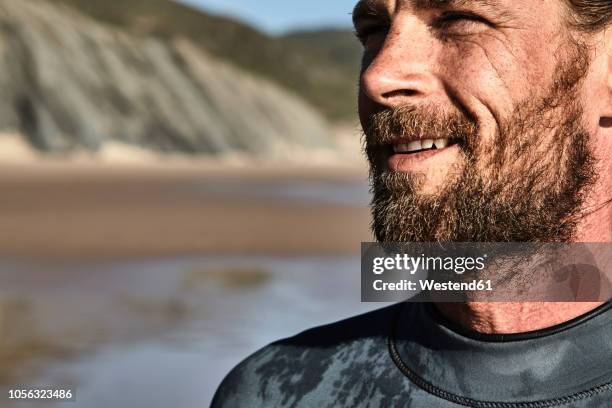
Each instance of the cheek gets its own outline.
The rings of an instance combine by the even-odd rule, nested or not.
[[[534,89],[543,89],[551,79],[557,64],[554,44],[559,44],[559,40],[551,29],[536,29],[530,27],[522,30],[516,30],[505,32],[489,32],[447,43],[439,61],[446,79],[456,86],[468,89],[477,97],[491,104],[493,100],[502,100],[505,104],[524,101],[534,96]],[[535,45],[534,35],[539,39]]]
[[[500,70],[496,61],[491,59],[491,54],[485,48],[472,44],[466,44],[443,53],[439,65],[441,69],[440,75],[451,97],[456,105],[467,112],[477,124],[479,129],[477,149],[490,149],[492,144],[496,142],[495,138],[502,120],[510,115],[513,108],[513,102],[511,89],[509,89],[505,72]],[[478,156],[482,152],[474,151]]]
[[[443,80],[459,104],[475,118],[479,127],[479,140],[476,154],[494,149],[500,127],[505,125],[518,108],[537,97],[546,90],[554,69],[550,55],[529,55],[527,43],[516,38],[511,40],[489,36],[458,43],[443,52],[439,64]],[[511,49],[507,44],[518,44]]]
[[[474,110],[485,108],[490,111],[490,116],[495,117],[505,116],[512,112],[515,102],[523,99],[528,92],[526,81],[525,64],[518,61],[515,56],[499,45],[474,42],[470,42],[457,46],[443,54],[440,64],[442,68],[442,75],[449,88],[455,90],[458,96],[471,100],[471,104],[482,105],[470,107]]]

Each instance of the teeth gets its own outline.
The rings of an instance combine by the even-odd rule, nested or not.
[[[448,139],[444,139],[443,138],[439,139],[435,139],[434,143],[437,149],[445,148],[448,144]]]
[[[394,152],[397,153],[407,152],[408,150],[408,144],[396,144],[398,145],[394,145]]]
[[[425,139],[421,141],[422,149],[429,149],[433,147],[434,141],[431,139]]]
[[[410,152],[417,151],[422,149],[421,141],[420,140],[416,140],[409,143],[407,148],[408,152]]]
[[[394,152],[397,153],[408,153],[433,148],[434,146],[439,149],[447,147],[449,143],[448,139],[440,138],[442,139],[425,139],[412,141],[406,144],[397,144],[393,146]]]

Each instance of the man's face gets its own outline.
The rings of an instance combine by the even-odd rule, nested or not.
[[[564,241],[572,238],[578,214],[588,190],[596,179],[596,157],[593,153],[593,137],[599,122],[595,103],[585,104],[586,97],[595,98],[593,82],[600,79],[592,69],[590,48],[575,37],[566,24],[567,11],[561,0],[370,0],[358,4],[354,14],[356,28],[365,48],[359,100],[359,112],[366,139],[366,149],[370,162],[374,196],[372,207],[374,232],[380,241]]]

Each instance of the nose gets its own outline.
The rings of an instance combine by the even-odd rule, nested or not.
[[[371,62],[365,68],[361,76],[361,90],[363,95],[373,102],[386,108],[393,108],[413,104],[422,103],[431,99],[443,89],[433,70],[435,55],[435,43],[425,28],[421,28],[418,21],[402,21],[400,28],[392,28],[383,44]]]

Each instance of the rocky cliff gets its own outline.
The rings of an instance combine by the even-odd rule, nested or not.
[[[152,36],[163,39],[170,39],[179,36],[191,39],[193,43],[215,56],[255,74],[269,79],[297,93],[334,122],[353,122],[356,117],[356,86],[360,65],[362,47],[351,29],[351,2],[345,5],[345,23],[347,28],[340,30],[321,29],[276,36],[269,35],[231,17],[209,14],[184,5],[175,0],[45,0],[52,3],[65,4],[100,22],[117,27],[132,33]]]
[[[60,3],[43,0],[0,0],[0,130],[20,130],[40,150],[63,151],[78,148],[97,149],[111,139],[163,151],[220,154],[239,151],[260,155],[281,155],[289,149],[327,147],[331,144],[326,122],[321,115],[297,96],[268,80],[263,79],[214,57],[185,37],[162,38],[138,34],[98,22]]]

